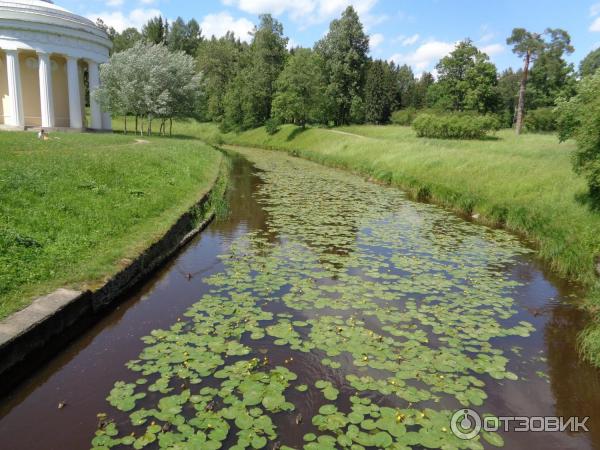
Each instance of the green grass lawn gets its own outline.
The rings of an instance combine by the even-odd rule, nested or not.
[[[104,279],[118,271],[124,259],[136,256],[158,238],[211,187],[221,163],[221,153],[196,140],[144,137],[147,143],[136,143],[136,137],[129,135],[52,133],[50,141],[39,141],[33,132],[0,132],[0,317],[4,317],[28,304],[34,296],[47,293],[59,287],[68,286],[80,289],[92,288]]]
[[[442,205],[470,215],[479,215],[480,219],[491,224],[501,224],[529,239],[539,249],[539,254],[558,274],[586,285],[590,292],[588,306],[597,319],[597,325],[589,327],[582,336],[582,350],[600,367],[600,291],[594,267],[596,258],[600,253],[600,213],[592,210],[585,202],[586,182],[573,173],[570,158],[575,145],[571,142],[560,144],[554,134],[528,134],[516,136],[512,130],[504,130],[484,141],[442,140],[417,138],[411,128],[394,126],[352,126],[330,130],[317,128],[304,130],[293,126],[285,126],[272,137],[262,128],[238,134],[231,133],[220,136],[214,125],[202,124],[194,133],[214,142],[282,150],[331,166],[343,168],[401,187],[418,198],[431,200]]]

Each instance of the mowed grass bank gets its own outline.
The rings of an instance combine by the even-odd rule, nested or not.
[[[357,126],[332,129],[303,129],[287,125],[270,137],[263,128],[245,132],[220,135],[214,125],[204,124],[198,127],[197,134],[213,142],[281,150],[331,166],[350,170],[402,188],[418,199],[429,200],[460,212],[472,215],[489,224],[499,224],[528,238],[537,248],[541,257],[560,275],[585,284],[590,292],[588,306],[597,322],[582,334],[581,347],[588,358],[600,367],[600,298],[595,267],[600,250],[600,213],[591,209],[586,203],[586,182],[573,173],[570,158],[575,145],[571,142],[560,144],[555,135],[527,134],[517,137],[512,130],[504,130],[484,141],[442,140],[417,138],[411,128],[394,126]]]
[[[68,286],[80,289],[91,288],[120,269],[124,260],[135,257],[165,233],[175,221],[210,189],[219,170],[222,157],[219,152],[194,139],[142,138],[147,142],[137,143],[135,137],[121,135],[52,133],[50,141],[39,141],[34,133],[0,131],[0,319],[26,306],[34,296],[47,293],[59,287]]]

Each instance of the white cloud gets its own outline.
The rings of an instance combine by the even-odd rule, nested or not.
[[[600,3],[595,3],[597,4],[593,4],[590,8],[590,16],[592,17],[596,16],[600,14]]]
[[[414,52],[403,54],[398,53],[391,56],[390,60],[391,60],[398,64],[408,64],[417,72],[421,72],[430,68],[442,58],[454,50],[456,43],[433,40],[420,45]]]
[[[246,18],[240,18],[236,19],[226,12],[222,12],[217,14],[210,14],[204,17],[200,25],[204,36],[212,37],[213,36],[220,37],[231,31],[241,40],[249,42],[251,38],[249,34],[254,28],[254,24]]]
[[[370,36],[370,46],[371,48],[375,48],[382,44],[385,40],[384,36],[380,33],[377,33]]]
[[[127,28],[132,27],[140,29],[149,20],[154,17],[163,15],[160,10],[151,8],[150,9],[136,8],[126,15],[121,11],[107,11],[96,13],[88,14],[87,18],[95,22],[97,18],[101,19],[109,26],[114,27],[116,31],[120,32]]]
[[[597,17],[590,26],[589,29],[589,31],[594,32],[600,32],[600,17]]]
[[[112,7],[118,7],[122,5],[123,4],[123,0],[108,0],[106,3],[107,6]]]
[[[484,46],[480,49],[482,52],[486,53],[490,57],[503,53],[506,49],[504,45],[496,43],[497,44],[492,44]]]
[[[420,35],[418,34],[414,34],[414,35],[407,37],[403,38],[401,41],[401,45],[404,46],[410,46],[416,44],[420,38]]]
[[[300,21],[305,23],[320,23],[339,15],[347,6],[352,5],[357,11],[368,27],[385,20],[385,16],[373,16],[369,14],[371,10],[376,4],[378,0],[222,0],[223,4],[236,7],[244,12],[252,14],[270,13],[274,15],[279,16],[286,14],[295,21]]]

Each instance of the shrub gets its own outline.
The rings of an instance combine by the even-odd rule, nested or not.
[[[412,107],[407,108],[393,112],[391,118],[391,122],[396,125],[406,126],[410,126],[413,122],[417,115],[416,109]]]
[[[421,114],[413,121],[413,128],[416,132],[418,137],[423,137],[447,139],[481,139],[485,137],[488,132],[498,130],[500,125],[498,119],[492,116],[485,116],[470,114],[447,114],[443,115]]]
[[[526,130],[532,132],[549,132],[556,131],[557,127],[557,120],[556,113],[553,108],[548,107],[546,108],[541,108],[529,111],[526,115],[524,121]]]
[[[265,126],[265,127],[267,134],[272,135],[276,134],[279,131],[280,127],[280,123],[277,119],[271,118],[266,121]]]

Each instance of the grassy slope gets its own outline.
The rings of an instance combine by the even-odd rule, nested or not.
[[[154,138],[147,138],[148,144],[137,144],[132,136],[97,134],[53,134],[50,141],[38,141],[33,133],[0,132],[0,271],[0,318],[26,306],[32,297],[62,286],[89,287],[86,282],[96,283],[118,270],[121,259],[134,257],[165,232],[173,222],[211,187],[221,162],[221,154],[198,141]]]
[[[559,144],[555,136],[527,134],[517,138],[511,130],[500,131],[495,138],[483,141],[459,141],[418,139],[410,128],[390,126],[359,126],[339,128],[334,130],[318,129],[301,130],[292,126],[284,126],[276,135],[268,136],[263,128],[237,134],[228,134],[219,138],[215,126],[206,124],[199,127],[196,134],[213,141],[220,139],[229,144],[242,145],[284,150],[327,165],[349,169],[401,187],[417,197],[430,199],[445,206],[471,214],[479,214],[482,220],[505,225],[508,229],[522,234],[535,243],[541,256],[561,275],[585,283],[591,290],[589,306],[598,318],[598,325],[590,327],[582,336],[582,350],[600,366],[600,296],[593,262],[600,253],[600,213],[595,213],[579,201],[586,191],[585,182],[571,171],[570,154],[574,148],[573,143]]]

